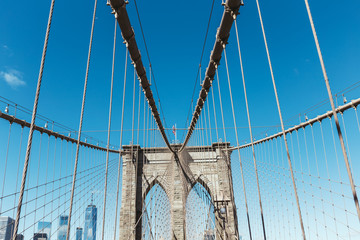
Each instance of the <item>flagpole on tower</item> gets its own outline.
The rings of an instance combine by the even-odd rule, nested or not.
[[[172,131],[175,136],[175,145],[177,143],[177,139],[176,128],[176,124],[174,124],[172,130]]]

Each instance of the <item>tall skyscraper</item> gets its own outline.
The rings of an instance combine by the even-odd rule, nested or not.
[[[76,230],[76,240],[82,240],[83,228],[77,227]]]
[[[58,236],[58,240],[66,240],[67,229],[68,223],[68,216],[64,215],[61,215],[59,219],[59,225]]]
[[[45,222],[42,221],[38,222],[38,233],[46,233],[47,235],[47,239],[50,240],[51,234],[51,224],[52,226],[51,222]]]
[[[0,240],[11,240],[14,228],[14,221],[12,218],[5,216],[0,216]]]
[[[95,205],[93,205],[93,201],[91,201],[91,204],[86,208],[85,215],[84,237],[84,240],[96,240],[96,233],[97,215],[97,209]]]

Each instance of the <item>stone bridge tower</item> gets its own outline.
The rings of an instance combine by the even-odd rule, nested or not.
[[[186,239],[186,221],[185,206],[187,197],[192,188],[196,183],[200,183],[209,193],[214,203],[215,215],[216,239],[227,239],[234,240],[239,238],[238,230],[236,209],[234,199],[232,180],[230,159],[231,151],[227,150],[230,143],[213,143],[212,146],[194,147],[188,147],[180,153],[176,154],[171,153],[167,148],[160,148],[142,149],[138,146],[123,146],[123,169],[122,192],[122,203],[120,213],[120,240],[135,239],[140,240],[142,232],[141,216],[144,202],[146,195],[156,183],[162,186],[168,196],[171,206],[172,239],[182,240]],[[172,145],[173,149],[179,149],[181,145]],[[220,213],[220,208],[226,209],[225,213]],[[133,228],[138,221],[138,224],[134,230]]]

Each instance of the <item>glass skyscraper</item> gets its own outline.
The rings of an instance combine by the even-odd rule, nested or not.
[[[68,223],[68,216],[64,215],[61,215],[59,219],[59,223],[58,236],[58,240],[66,240],[67,229]]]
[[[46,233],[47,235],[47,239],[50,240],[51,234],[51,224],[52,226],[51,222],[45,222],[42,221],[38,222],[38,233]]]
[[[76,230],[76,240],[82,240],[83,228],[77,227]]]
[[[91,204],[86,208],[85,215],[84,237],[84,240],[96,240],[96,233],[97,215],[97,210],[96,206],[92,204],[92,201]]]
[[[5,216],[0,216],[0,240],[10,240],[12,237],[13,232],[14,228],[14,221],[12,218]]]

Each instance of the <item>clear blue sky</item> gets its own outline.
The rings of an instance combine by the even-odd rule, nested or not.
[[[185,124],[204,39],[212,1],[147,1],[137,0],[138,6],[162,105],[168,128],[176,123],[179,128],[187,127]],[[260,0],[264,22],[284,119],[290,119],[321,101],[328,98],[305,7],[304,1],[270,1]],[[56,1],[40,97],[38,113],[74,129],[78,128],[93,7],[93,1],[64,1]],[[49,8],[51,1],[26,1],[18,2],[2,0],[0,4],[0,95],[32,110]],[[338,92],[360,80],[360,5],[360,1],[309,0],[333,94]],[[251,114],[255,137],[263,137],[265,131],[279,122],[263,40],[255,1],[244,1],[245,6],[241,7],[238,23]],[[87,131],[107,129],[114,19],[109,6],[99,0],[94,36],[83,130]],[[227,51],[238,126],[246,128],[247,124],[235,33],[232,28]],[[118,33],[115,77],[113,119],[112,129],[120,129],[120,121],[125,49]],[[223,10],[220,0],[216,0],[202,63],[202,77],[205,71]],[[233,127],[226,79],[225,64],[222,59],[220,70],[226,126]],[[127,6],[145,66],[149,67],[133,0]],[[125,129],[131,129],[132,70],[128,70]],[[311,118],[330,109],[328,105],[308,114]],[[244,128],[240,132],[240,141],[249,141],[248,130]],[[6,136],[8,129],[8,123],[0,121],[1,135]],[[346,94],[348,100],[360,97],[357,89]],[[112,134],[111,141],[114,145],[119,145],[119,132]],[[88,134],[106,141],[106,132]],[[232,145],[236,144],[233,132],[229,131],[228,139]],[[1,137],[1,154],[5,150],[5,137]],[[130,134],[125,134],[124,144],[128,144],[131,138]],[[298,124],[298,116],[287,124]],[[199,83],[195,92],[196,99],[200,88]],[[270,128],[269,133],[275,133],[278,129]],[[30,116],[22,115],[26,120],[30,121]],[[43,125],[44,121],[38,121],[38,125]],[[9,166],[15,168],[15,163]]]
[[[211,5],[211,1],[201,1],[174,3],[166,1],[137,1],[166,121],[170,127],[175,123],[180,127],[184,127],[200,56]],[[289,1],[281,0],[275,2],[261,1],[264,21],[284,118],[288,119],[327,97],[304,3],[303,1]],[[39,105],[39,113],[77,130],[80,110],[93,6],[93,2],[71,1],[56,1]],[[23,2],[20,7],[10,1],[1,1],[0,6],[0,70],[2,74],[0,82],[0,95],[28,108],[32,108],[50,2]],[[317,30],[333,92],[337,92],[359,80],[360,42],[359,16],[360,2],[310,1]],[[238,19],[244,66],[253,125],[278,125],[278,119],[259,21],[254,1],[245,1],[245,6],[241,8]],[[110,9],[103,1],[99,1],[90,70],[87,100],[85,115],[84,130],[105,130],[107,126],[113,32],[113,17],[110,13]],[[231,79],[235,98],[239,126],[246,126],[246,121],[234,31],[232,31],[228,47]],[[118,35],[115,81],[113,129],[120,129],[120,115],[124,61],[124,47]],[[205,71],[223,10],[220,0],[216,0],[208,38],[202,63],[202,74]],[[133,0],[127,7],[145,65],[148,65]],[[4,81],[4,73],[11,73],[21,81],[18,86],[11,86]],[[221,77],[225,81],[224,62],[220,68]],[[227,84],[223,81],[223,92],[227,95]],[[199,85],[194,96],[198,97]],[[130,76],[128,87],[132,85]],[[225,96],[225,106],[229,103]],[[129,88],[128,96],[132,96]],[[229,115],[229,125],[232,123]]]

